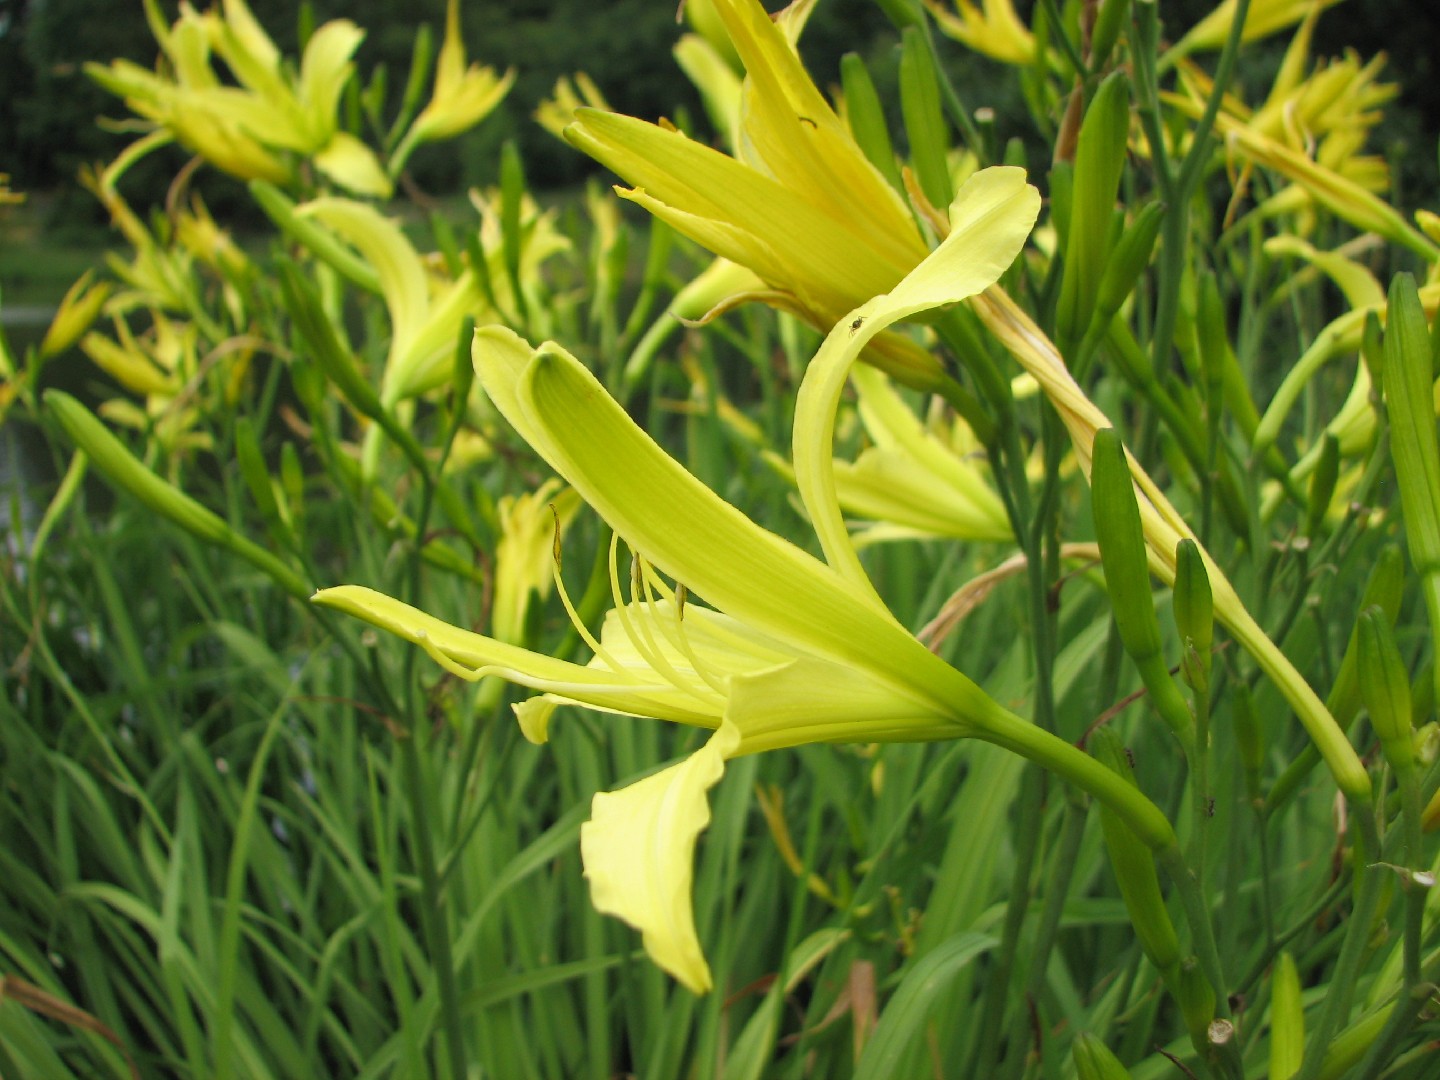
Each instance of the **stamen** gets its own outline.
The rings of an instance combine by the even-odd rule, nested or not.
[[[617,674],[622,673],[622,669],[606,651],[580,618],[566,590],[561,576],[560,539],[560,523],[556,513],[554,548],[554,558],[552,574],[556,590],[572,624],[582,639],[596,657]],[[612,566],[614,557],[614,542],[612,538],[611,556]]]
[[[616,614],[628,639],[643,661],[653,670],[671,682],[675,688],[708,703],[723,705],[723,696],[704,679],[699,680],[683,675],[671,664],[655,641],[649,619],[632,619],[629,607],[621,598],[617,567],[612,559],[612,587],[617,599]],[[632,552],[631,600],[638,607],[642,602],[641,595],[649,596],[644,587],[644,561]]]
[[[672,643],[689,661],[696,674],[713,690],[723,698],[728,698],[728,680],[725,676],[714,673],[709,664],[703,663],[693,646],[683,620],[683,610],[685,598],[689,593],[683,584],[677,583],[674,600],[671,607],[674,614]],[[653,611],[656,605],[652,594],[647,589],[646,598]],[[658,613],[654,614],[658,624]]]
[[[488,674],[486,668],[470,668],[461,664],[440,650],[424,630],[417,630],[415,640],[430,658],[449,673],[468,682],[478,682]]]

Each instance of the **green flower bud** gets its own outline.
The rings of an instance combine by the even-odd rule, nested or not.
[[[72,397],[58,390],[49,390],[44,397],[45,403],[73,442],[114,485],[132,495],[154,512],[170,520],[203,541],[227,549],[244,558],[273,578],[284,590],[301,599],[307,599],[313,589],[292,570],[266,551],[233,530],[227,522],[158,476],[138,460],[99,420]]]
[[[1414,766],[1414,747],[1409,678],[1395,642],[1388,618],[1378,607],[1370,607],[1362,613],[1358,626],[1358,667],[1361,692],[1372,726],[1380,740],[1383,753],[1397,773],[1410,771]]]
[[[1118,312],[1148,264],[1163,222],[1165,210],[1164,204],[1152,200],[1141,208],[1120,235],[1104,264],[1097,292],[1094,325],[1105,328]]]
[[[1118,435],[1110,428],[1096,432],[1092,449],[1092,507],[1105,578],[1120,639],[1139,670],[1156,711],[1187,745],[1193,735],[1193,718],[1163,659],[1158,619],[1153,605],[1143,530],[1130,469]]]
[[[1208,694],[1212,660],[1213,634],[1213,599],[1207,572],[1197,544],[1193,539],[1183,538],[1176,547],[1176,576],[1174,586],[1174,616],[1184,652],[1182,667],[1186,680],[1198,694]]]
[[[1130,1080],[1131,1074],[1101,1039],[1087,1032],[1079,1032],[1072,1044],[1072,1056],[1079,1080]]]
[[[1107,235],[1117,196],[1127,149],[1130,113],[1130,84],[1123,71],[1115,71],[1102,82],[1085,113],[1078,138],[1074,170],[1074,187],[1059,304],[1057,308],[1057,330],[1062,353],[1080,339],[1094,315],[1099,285],[1108,258]]]
[[[947,161],[950,141],[941,106],[940,90],[931,55],[922,31],[917,27],[908,27],[903,31],[899,77],[902,113],[911,154],[911,162],[922,191],[935,208],[947,208],[955,195]]]
[[[1180,962],[1180,944],[1161,892],[1153,853],[1113,811],[1102,804],[1099,809],[1104,840],[1114,874],[1137,938],[1149,959],[1168,978]],[[1108,728],[1101,728],[1090,736],[1091,751],[1094,757],[1133,785],[1133,771],[1119,737]]]
[[[1091,32],[1089,62],[1092,71],[1103,67],[1118,39],[1121,29],[1129,23],[1130,0],[1100,0],[1099,9]]]
[[[1440,447],[1437,443],[1433,397],[1433,364],[1429,332],[1414,279],[1402,273],[1392,281],[1384,341],[1383,387],[1391,433],[1391,450],[1400,493],[1411,560],[1422,576],[1440,575]],[[1431,610],[1432,624],[1440,613]]]
[[[1323,437],[1320,454],[1308,488],[1304,535],[1312,537],[1317,536],[1323,524],[1324,518],[1334,494],[1339,475],[1340,447],[1338,440],[1327,431]]]
[[[1292,954],[1283,951],[1277,959],[1271,978],[1269,1080],[1289,1080],[1301,1067],[1304,1049],[1304,1015],[1299,978]]]
[[[903,181],[896,159],[882,105],[867,67],[858,53],[846,53],[841,62],[841,73],[846,115],[853,136],[868,160],[880,171],[897,191],[903,192]]]
[[[1316,1080],[1339,1080],[1350,1072],[1360,1062],[1384,1029],[1394,1007],[1393,1003],[1371,1013],[1337,1035],[1330,1043],[1326,1050]]]
[[[1202,373],[1206,389],[1206,394],[1212,408],[1220,408],[1229,357],[1228,319],[1214,274],[1206,273],[1200,278],[1196,327]]]
[[[338,334],[323,308],[317,291],[293,262],[283,260],[278,263],[279,278],[284,302],[302,341],[304,358],[313,361],[359,413],[372,419],[379,419],[383,413],[383,408],[371,382],[361,371],[350,351],[341,342]]]

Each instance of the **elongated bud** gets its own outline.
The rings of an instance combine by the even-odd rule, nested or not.
[[[1193,733],[1193,719],[1161,653],[1159,624],[1152,600],[1146,548],[1138,504],[1128,463],[1118,435],[1109,427],[1096,433],[1092,449],[1092,507],[1107,588],[1120,639],[1140,672],[1150,696],[1152,706],[1187,745]]]
[[[286,442],[281,447],[280,466],[281,489],[285,501],[281,508],[284,518],[293,528],[299,524],[299,518],[305,505],[304,496],[304,474],[298,450],[293,443]]]
[[[1362,330],[1360,352],[1362,360],[1371,378],[1375,394],[1380,394],[1383,388],[1384,364],[1383,330],[1379,317],[1374,310],[1367,312]]]
[[[306,360],[311,360],[359,413],[376,420],[384,413],[379,398],[369,379],[363,375],[350,351],[343,346],[333,325],[323,309],[318,293],[294,263],[282,259],[277,267],[285,305],[302,340]]]
[[[1079,1080],[1130,1080],[1131,1074],[1102,1040],[1088,1032],[1079,1032],[1072,1044],[1072,1056]]]
[[[1213,596],[1203,558],[1195,541],[1185,537],[1177,544],[1173,607],[1175,619],[1183,650],[1182,667],[1187,683],[1199,694],[1208,694],[1212,660],[1213,636]]]
[[[932,205],[938,208],[948,207],[955,196],[948,166],[950,139],[942,111],[939,86],[931,54],[921,30],[916,27],[907,27],[902,34],[902,45],[899,75],[902,112],[911,155],[911,163],[922,190]]]
[[[1215,276],[1209,272],[1200,276],[1196,328],[1202,371],[1206,392],[1211,408],[1219,408],[1227,363],[1229,346],[1228,328],[1229,322]]]
[[[1362,612],[1358,627],[1358,663],[1360,687],[1372,727],[1381,741],[1382,751],[1397,773],[1410,771],[1414,766],[1414,748],[1409,679],[1385,613],[1376,606]]]
[[[1164,218],[1165,206],[1157,201],[1152,201],[1140,209],[1128,226],[1124,228],[1104,264],[1097,293],[1094,323],[1102,328],[1108,326],[1134,288],[1149,262]]]
[[[155,513],[173,522],[203,541],[233,551],[267,573],[285,590],[298,598],[308,598],[312,588],[272,555],[233,530],[227,522],[158,476],[145,466],[78,401],[59,390],[49,390],[44,397],[45,403],[74,443],[113,484],[136,498]]]
[[[502,147],[500,171],[502,253],[515,304],[522,320],[527,318],[526,291],[522,286],[521,271],[523,202],[526,192],[526,181],[520,151],[513,140],[507,140]]]
[[[1352,1069],[1360,1063],[1382,1032],[1396,1005],[1391,1004],[1368,1014],[1332,1039],[1324,1054],[1320,1068],[1317,1073],[1317,1080],[1338,1080],[1350,1074]]]
[[[1304,1017],[1300,983],[1293,957],[1289,952],[1282,952],[1277,959],[1271,977],[1269,1080],[1289,1080],[1301,1067],[1304,1048]]]
[[[1376,606],[1384,612],[1390,625],[1394,626],[1403,597],[1405,573],[1402,551],[1397,544],[1389,544],[1381,549],[1372,566],[1360,603],[1361,612]],[[1348,727],[1362,704],[1357,668],[1359,627],[1358,622],[1352,630],[1326,705],[1340,724]]]
[[[866,157],[897,191],[903,192],[903,181],[898,167],[883,108],[867,67],[858,53],[846,53],[841,62],[841,73],[846,115],[852,135]]]
[[[93,463],[113,484],[132,495],[156,513],[174,522],[199,539],[223,546],[227,545],[234,532],[225,521],[158,476],[144,465],[88,410],[71,396],[56,389],[44,394],[45,403],[73,442],[88,455]]]
[[[1391,446],[1412,562],[1423,577],[1440,573],[1440,450],[1436,434],[1430,337],[1414,280],[1407,274],[1398,274],[1391,284],[1384,342],[1383,387],[1391,433]]]
[[[1098,288],[1108,255],[1107,235],[1118,192],[1128,141],[1130,106],[1130,84],[1125,72],[1115,71],[1104,80],[1091,101],[1081,126],[1075,158],[1074,188],[1059,305],[1057,309],[1057,327],[1062,351],[1081,338],[1095,311]]]
[[[1091,32],[1089,62],[1092,71],[1103,67],[1117,41],[1122,28],[1129,23],[1130,0],[1100,0],[1099,9]]]
[[[1152,605],[1147,552],[1132,477],[1120,438],[1112,427],[1096,432],[1092,452],[1092,507],[1096,532],[1100,544],[1104,574],[1119,632],[1127,650],[1135,657],[1157,654],[1161,646],[1158,621]]]
[[[1102,804],[1099,809],[1105,843],[1115,877],[1136,935],[1145,953],[1167,979],[1180,963],[1179,941],[1165,905],[1152,852],[1114,812]],[[1090,738],[1091,753],[1095,758],[1134,786],[1134,779],[1128,758],[1118,736],[1108,728],[1100,728]]]
[[[1317,536],[1322,528],[1325,516],[1332,500],[1339,477],[1340,447],[1338,439],[1328,432],[1323,435],[1320,455],[1309,482],[1304,533],[1311,537]]]

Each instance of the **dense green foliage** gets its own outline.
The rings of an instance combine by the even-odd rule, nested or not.
[[[1435,134],[1392,106],[1385,76],[1325,45],[1391,6],[1353,4],[1242,47],[1238,24],[1186,40],[1208,4],[1040,2],[969,32],[908,0],[821,3],[799,41],[819,93],[754,0],[726,0],[709,80],[676,77],[669,4],[512,3],[446,32],[444,5],[425,5],[435,48],[405,91],[416,30],[381,3],[252,6],[285,62],[233,1],[222,15],[164,9],[165,64],[142,18],[109,25],[78,0],[1,7],[0,78],[16,190],[105,158],[84,187],[114,226],[115,253],[75,286],[45,338],[0,350],[0,436],[45,460],[11,484],[0,562],[0,1075],[121,1077],[1068,1078],[1431,1076],[1440,965],[1440,755],[1434,642],[1440,625],[1440,216],[1403,212],[1435,162]],[[692,135],[562,103],[529,120],[558,76],[585,69],[618,113],[676,117]],[[543,190],[594,168],[579,146],[640,188],[649,218],[596,181],[558,198]],[[155,133],[135,161],[90,122],[97,111]],[[108,97],[72,93],[79,61]],[[74,396],[55,385],[60,366],[86,371]],[[350,60],[342,15],[369,30]],[[459,184],[480,184],[467,201],[429,199]],[[503,104],[497,71],[520,68]]]

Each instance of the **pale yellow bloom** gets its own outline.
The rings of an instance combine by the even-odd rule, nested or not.
[[[460,25],[458,0],[448,0],[445,37],[439,54],[431,100],[415,119],[398,146],[389,166],[391,176],[398,175],[413,150],[423,143],[451,138],[471,128],[489,114],[507,94],[514,81],[516,71],[512,69],[498,77],[492,68],[474,63],[468,65]]]
[[[224,0],[222,10],[199,13],[183,2],[176,23],[168,25],[154,0],[146,0],[146,14],[166,63],[154,73],[126,60],[85,66],[90,76],[154,124],[160,138],[148,137],[135,145],[147,152],[172,138],[224,171],[242,179],[286,182],[293,172],[287,152],[308,158],[327,178],[357,194],[388,197],[391,183],[371,149],[338,127],[340,96],[354,73],[351,58],[365,33],[347,19],[327,21],[311,35],[295,73],[242,0]],[[218,58],[240,85],[223,84],[213,66]]]
[[[527,617],[533,603],[549,596],[554,582],[553,548],[573,520],[581,505],[578,493],[552,478],[532,492],[520,495],[505,495],[497,500],[496,510],[501,532],[494,556],[491,614],[491,634],[499,640],[517,644],[524,641]]]
[[[805,377],[795,424],[797,485],[826,555],[823,562],[755,524],[686,472],[642,431],[579,362],[554,343],[533,348],[500,327],[479,331],[474,354],[477,374],[491,400],[522,437],[614,527],[610,577],[616,601],[584,667],[545,657],[446,624],[376,592],[352,586],[324,590],[315,599],[365,619],[422,646],[445,669],[469,679],[495,674],[543,692],[516,711],[527,737],[543,739],[555,703],[568,702],[710,728],[714,735],[693,755],[633,785],[597,796],[581,836],[582,857],[596,907],[639,928],[651,959],[695,992],[712,986],[690,903],[695,839],[709,820],[707,793],[737,754],[818,742],[908,741],[971,736],[991,741],[1055,769],[1108,802],[1155,851],[1176,851],[1174,832],[1153,804],[1085,753],[1007,712],[957,670],[940,660],[895,620],[860,569],[834,501],[830,433],[838,391],[866,341],[896,321],[963,298],[995,278],[1014,257],[1038,210],[1039,198],[1017,169],[980,173],[956,198],[950,238],[887,296],[873,298],[833,328]],[[627,593],[616,556],[620,537],[634,552]]]
[[[745,65],[735,158],[698,143],[674,129],[607,112],[580,109],[565,137],[635,186],[619,192],[718,255],[754,272],[769,288],[749,296],[790,311],[818,328],[827,328],[866,299],[887,292],[927,255],[927,245],[907,205],[865,156],[842,121],[808,77],[787,34],[755,0],[714,0],[714,6]],[[912,386],[934,384],[943,374],[937,359],[907,340],[891,333],[875,340],[869,357]]]
[[[975,51],[1007,63],[1025,65],[1033,62],[1037,52],[1035,40],[1029,29],[1016,13],[1010,0],[981,0],[979,7],[970,0],[955,0],[954,13],[938,0],[925,0],[926,6],[934,17],[938,28],[944,33]]]
[[[1310,15],[1340,2],[1340,0],[1251,0],[1241,39],[1245,43],[1261,39],[1298,22]],[[1234,21],[1237,4],[1235,0],[1223,0],[1214,10],[1191,29],[1171,51],[1174,58],[1197,51],[1217,50],[1224,45]]]
[[[67,291],[40,345],[39,356],[43,359],[59,354],[73,345],[95,320],[109,296],[112,288],[109,282],[94,283],[92,268],[86,271]]]
[[[571,76],[561,76],[557,81],[550,97],[543,99],[534,114],[535,121],[558,138],[563,138],[564,129],[574,121],[577,110],[585,107],[606,111],[613,111],[594,81],[585,72],[578,72]]]

